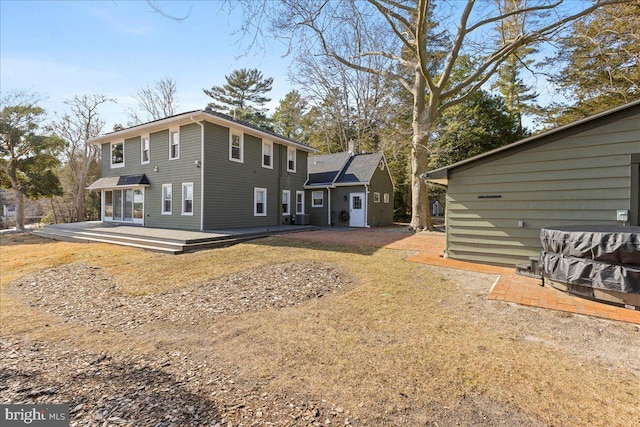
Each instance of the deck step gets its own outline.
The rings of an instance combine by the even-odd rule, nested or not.
[[[81,242],[92,242],[114,244],[138,248],[161,253],[178,254],[205,249],[230,246],[242,242],[272,235],[293,232],[306,231],[316,227],[309,227],[297,229],[272,231],[263,229],[243,233],[230,231],[219,233],[211,233],[210,237],[190,239],[180,239],[161,237],[147,237],[138,235],[106,231],[100,231],[90,228],[47,227],[31,231],[33,234],[41,237],[64,241]]]

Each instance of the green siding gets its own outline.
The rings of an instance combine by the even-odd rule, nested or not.
[[[631,161],[633,154],[640,153],[640,113],[618,120],[587,127],[528,146],[509,155],[505,154],[450,170],[447,197],[447,252],[451,258],[511,266],[540,254],[540,228],[557,225],[580,224],[607,225],[616,224],[616,209],[630,210],[633,225],[638,223],[638,198],[632,195],[638,192],[637,173],[633,172],[638,166]],[[524,227],[518,227],[518,221],[524,221]],[[478,198],[491,195],[495,198]]]
[[[169,159],[169,130],[150,134],[150,164],[145,166],[152,171],[147,173],[151,186],[145,194],[145,208],[147,216],[144,224],[150,227],[173,228],[189,230],[199,230],[201,206],[200,201],[200,191],[201,169],[196,166],[196,160],[201,160],[201,128],[196,123],[180,127],[180,154],[178,159]],[[192,182],[194,186],[193,216],[182,215],[182,183]],[[171,215],[162,214],[162,184],[172,184],[173,199]],[[158,166],[158,172],[153,171],[154,166]]]
[[[109,177],[145,173],[151,185],[145,189],[145,226],[194,230],[200,230],[200,169],[195,166],[195,161],[200,159],[200,126],[196,124],[179,127],[180,135],[180,159],[169,160],[169,129],[150,134],[150,163],[141,165],[141,137],[127,139],[124,146],[125,167],[111,168],[110,163],[110,143],[102,144],[102,177]],[[194,186],[194,201],[193,216],[181,215],[182,197],[182,183],[192,182]],[[173,203],[171,215],[161,215],[162,184],[173,184]]]
[[[381,226],[385,226],[393,224],[393,184],[386,167],[382,170],[377,166],[370,182],[368,200],[368,224],[374,227]],[[374,192],[380,193],[380,203],[374,203]],[[389,196],[389,203],[384,203],[384,195],[386,192]]]
[[[205,182],[204,229],[211,229],[277,225],[283,223],[285,219],[281,213],[282,190],[291,190],[292,214],[295,209],[295,191],[302,190],[306,175],[306,152],[297,150],[297,173],[286,172],[286,147],[279,144],[273,144],[273,169],[262,167],[262,139],[244,133],[244,150],[243,163],[229,160],[229,128],[206,122],[205,127],[205,141],[204,176]],[[267,216],[254,216],[254,188],[265,188],[267,192]]]
[[[307,194],[309,201],[309,207],[306,213],[310,215],[310,220],[311,224],[323,226],[329,225],[328,213],[330,202],[328,196],[327,189],[320,188],[313,190],[307,190]],[[321,191],[323,195],[323,207],[313,207],[312,203],[313,195],[314,191]],[[333,204],[331,202],[331,210],[335,211]],[[331,190],[332,194],[336,190]]]
[[[366,193],[366,189],[364,185],[356,185],[352,186],[338,187],[331,190],[333,203],[332,206],[332,219],[337,226],[349,226],[349,221],[340,221],[339,215],[341,211],[346,210],[347,214],[350,209],[350,193]],[[369,193],[370,198],[374,196]]]

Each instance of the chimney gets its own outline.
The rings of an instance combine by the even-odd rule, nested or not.
[[[348,152],[353,156],[355,153],[355,141],[352,139],[351,138],[348,142]]]

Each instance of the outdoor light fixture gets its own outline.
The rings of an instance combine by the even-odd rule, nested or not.
[[[159,168],[160,167],[156,166],[153,168],[154,172],[158,172],[159,170]]]

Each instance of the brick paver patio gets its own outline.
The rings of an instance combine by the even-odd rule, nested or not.
[[[573,296],[548,286],[541,286],[541,280],[515,275],[515,269],[459,261],[441,257],[445,247],[445,235],[441,233],[407,233],[396,227],[393,228],[359,229],[329,229],[291,234],[288,238],[349,245],[375,247],[418,252],[407,258],[407,261],[425,264],[499,275],[487,298],[489,300],[512,302],[518,304],[555,310],[614,320],[640,324],[640,312]]]

